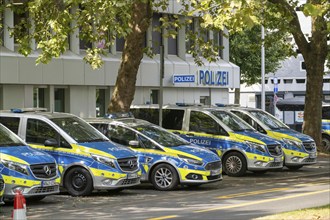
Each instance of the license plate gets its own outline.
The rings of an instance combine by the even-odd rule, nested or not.
[[[281,162],[283,160],[279,157],[275,158],[274,157],[274,162]]]
[[[220,169],[216,169],[218,170],[211,170],[211,174],[209,175],[213,176],[221,174],[220,173]]]
[[[316,158],[316,154],[314,153],[313,153],[309,155],[309,158]]]
[[[57,185],[55,181],[56,180],[52,180],[48,181],[42,181],[41,184],[42,187],[51,186]]]
[[[127,175],[127,179],[133,179],[138,177],[138,174],[136,173],[130,173],[128,174]]]

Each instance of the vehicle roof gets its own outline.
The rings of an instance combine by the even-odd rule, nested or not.
[[[75,117],[75,115],[67,113],[57,112],[52,112],[36,111],[32,111],[17,113],[15,113],[10,110],[2,110],[1,109],[0,114],[7,115],[12,115],[17,116],[19,117],[23,115],[32,116],[41,116],[49,119],[56,118],[73,117]]]
[[[162,109],[181,109],[186,110],[184,109],[201,110],[220,110],[227,111],[228,113],[228,109],[225,107],[220,107],[207,105],[193,104],[194,105],[181,106],[173,104],[163,105]],[[135,108],[136,109],[141,108],[154,109],[158,109],[160,105],[156,104],[145,104],[143,105],[131,105],[131,108]]]
[[[130,127],[138,125],[153,125],[153,124],[147,121],[141,119],[131,118],[121,118],[117,119],[101,118],[85,118],[86,121],[90,123],[111,124],[109,123],[122,123]]]

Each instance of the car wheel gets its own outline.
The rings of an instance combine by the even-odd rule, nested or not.
[[[290,166],[286,165],[287,168],[291,170],[298,170],[304,166],[302,165],[298,165]]]
[[[225,173],[229,176],[237,177],[245,174],[247,169],[247,164],[246,160],[242,154],[238,152],[230,152],[232,153],[228,153],[224,158],[223,163],[223,168]]]
[[[178,175],[176,171],[171,165],[165,164],[159,164],[152,170],[151,177],[151,181],[154,187],[158,190],[166,191],[167,190],[171,190],[177,187],[179,180]]]
[[[93,190],[93,181],[91,176],[89,172],[85,169],[81,167],[77,167],[68,171],[68,172],[65,176],[65,183],[64,185],[70,195],[74,196],[83,196],[91,194]]]
[[[328,136],[323,135],[322,138],[322,147],[324,151],[325,149],[325,152],[330,152],[330,137]]]

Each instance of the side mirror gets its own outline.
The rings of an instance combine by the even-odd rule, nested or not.
[[[57,140],[52,138],[51,139],[47,139],[44,143],[45,146],[50,146],[54,147],[59,146],[59,144]]]
[[[139,146],[139,141],[135,140],[131,140],[130,142],[129,140],[129,146],[134,148],[138,148]]]

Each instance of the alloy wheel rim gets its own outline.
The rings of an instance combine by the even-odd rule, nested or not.
[[[231,173],[237,173],[241,170],[242,166],[242,162],[239,157],[235,156],[231,156],[227,159],[226,164],[226,169]]]
[[[158,186],[162,188],[166,188],[170,186],[171,185],[173,181],[173,177],[172,173],[169,169],[165,168],[161,168],[157,170],[155,174],[155,181],[157,185]]]

